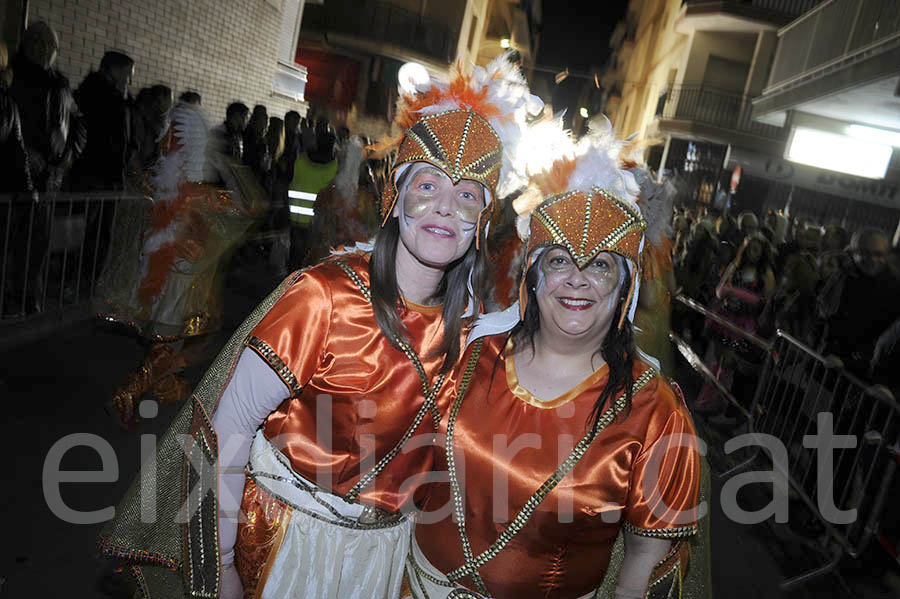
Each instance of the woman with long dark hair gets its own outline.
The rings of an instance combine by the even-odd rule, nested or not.
[[[413,500],[414,480],[432,469],[433,449],[415,441],[419,434],[430,440],[441,417],[440,393],[459,357],[465,327],[481,310],[484,294],[486,225],[504,165],[504,148],[509,149],[518,127],[512,116],[528,100],[523,79],[502,60],[410,99],[400,113],[405,130],[382,203],[383,224],[372,246],[337,252],[323,262],[291,276],[244,323],[195,392],[193,400],[160,443],[159,471],[171,481],[173,470],[183,474],[180,493],[156,497],[164,515],[154,527],[144,524],[140,483],[135,484],[115,522],[104,531],[102,542],[109,553],[138,562],[138,575],[154,588],[148,597],[185,595],[219,597],[395,598],[399,593],[412,523],[406,512]],[[172,570],[144,568],[140,562],[166,565]]]
[[[525,273],[518,304],[505,313],[483,317],[470,336],[466,359],[460,365],[460,383],[442,428],[446,440],[436,464],[448,472],[450,484],[434,484],[417,524],[407,572],[412,594],[416,599],[457,597],[590,598],[606,579],[616,598],[667,597],[680,593],[687,563],[688,544],[680,542],[696,532],[700,469],[692,421],[680,393],[633,344],[632,322],[640,278],[638,271],[645,223],[634,202],[635,184],[630,174],[618,169],[603,138],[591,138],[569,157],[555,162],[550,177],[537,179],[540,202],[526,222]],[[614,545],[620,531],[624,539],[624,558],[613,569]]]

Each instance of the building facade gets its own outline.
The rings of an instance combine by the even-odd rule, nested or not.
[[[635,134],[635,147],[650,166],[675,170],[688,182],[689,200],[714,205],[715,199],[729,197],[716,192],[727,190],[733,169],[741,164],[743,175],[734,198],[739,207],[756,211],[786,210],[822,223],[839,221],[852,228],[896,219],[887,203],[874,200],[891,194],[891,181],[875,181],[796,164],[784,158],[792,127],[786,114],[807,99],[772,95],[785,89],[783,85],[773,85],[772,77],[783,79],[791,69],[780,65],[784,60],[794,64],[800,47],[809,51],[809,28],[791,40],[796,47],[786,48],[784,38],[806,14],[814,14],[833,4],[865,5],[857,0],[751,0],[746,2],[679,0],[632,0],[625,21],[619,25],[612,39],[613,54],[602,80],[606,112],[622,135]],[[829,47],[834,31],[821,27],[822,47]],[[882,32],[888,25],[889,15],[863,17],[879,21]],[[822,97],[833,93],[828,89],[819,89]],[[883,6],[890,4],[872,0],[871,4]]]
[[[57,65],[75,87],[92,70],[97,69],[105,51],[114,50],[125,52],[136,61],[132,90],[159,83],[170,86],[176,95],[189,89],[200,93],[203,105],[214,120],[222,119],[228,103],[238,100],[250,105],[263,104],[273,116],[291,110],[306,113],[303,95],[304,71],[300,65],[290,64],[278,47],[286,32],[294,33],[302,16],[303,0],[159,0],[155,2],[134,2],[130,0],[31,0],[27,3],[27,22],[45,21],[56,30],[60,43]],[[283,70],[293,75],[285,85]],[[288,64],[279,69],[279,62]]]
[[[345,125],[353,132],[377,139],[390,133],[397,98],[400,68],[410,63],[433,76],[445,76],[456,62],[466,69],[475,64],[484,65],[503,51],[501,40],[507,39],[511,48],[519,51],[526,69],[536,52],[537,29],[534,24],[539,18],[540,1],[492,0],[328,0],[321,4],[306,4],[295,60],[307,68],[308,82],[305,95],[315,111],[324,114],[336,125]]]

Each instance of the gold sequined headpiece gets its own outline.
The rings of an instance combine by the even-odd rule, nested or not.
[[[426,162],[443,171],[455,184],[464,179],[476,181],[485,187],[486,205],[479,216],[476,248],[480,243],[480,233],[488,220],[503,180],[512,170],[509,155],[521,134],[524,110],[527,104],[535,105],[540,101],[529,95],[524,79],[516,66],[505,56],[501,56],[485,68],[475,67],[472,76],[464,75],[458,65],[449,82],[432,81],[426,89],[412,96],[403,96],[395,121],[403,130],[402,137],[382,144],[377,149],[396,147],[398,152],[382,196],[382,225],[390,217],[399,194],[396,179],[405,166],[417,162]]]
[[[523,317],[528,297],[523,276],[540,254],[539,249],[557,245],[567,248],[579,268],[584,268],[601,252],[613,252],[631,262],[631,280],[625,309],[617,326],[626,318],[633,319],[640,277],[640,256],[643,248],[646,223],[635,201],[638,190],[632,174],[619,168],[617,157],[619,144],[613,140],[611,129],[600,133],[593,133],[585,137],[578,145],[572,144],[571,153],[556,160],[550,168],[531,177],[531,189],[516,206],[521,219],[527,219],[524,269],[520,291],[520,313]]]

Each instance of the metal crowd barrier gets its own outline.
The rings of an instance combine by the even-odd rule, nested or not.
[[[691,299],[678,295],[676,299],[767,351],[751,407],[741,410],[747,420],[748,432],[759,440],[748,459],[720,476],[726,478],[751,467],[763,458],[771,468],[786,480],[794,496],[806,506],[831,541],[831,547],[821,547],[824,553],[830,553],[829,559],[821,566],[783,581],[782,589],[791,590],[817,577],[833,571],[844,557],[859,558],[873,539],[878,540],[881,533],[879,527],[900,459],[900,408],[891,392],[882,386],[870,385],[845,370],[839,359],[820,355],[787,332],[779,330],[771,343],[749,334]],[[669,335],[694,369],[713,384],[719,383],[689,345],[673,333]],[[807,447],[816,438],[821,439],[820,418],[831,419],[835,449]],[[764,435],[774,437],[787,451],[787,463],[782,463],[763,451]],[[856,517],[849,523],[831,521],[828,512],[856,510]],[[822,451],[832,452],[832,471],[819,472]],[[718,388],[726,400],[741,407],[730,393],[719,384]]]
[[[833,543],[831,559],[823,566],[786,580],[782,585],[787,591],[836,568],[842,557],[859,558],[877,534],[900,457],[900,408],[891,392],[882,386],[870,385],[844,370],[841,361],[820,355],[786,332],[779,330],[761,376],[751,410],[757,416],[752,422],[751,433],[775,436],[787,449],[788,464],[771,463],[787,480],[793,492],[819,521]],[[834,439],[846,438],[847,446],[815,450],[805,446],[803,442],[823,433],[819,420],[830,414]],[[856,510],[856,516],[851,523],[832,522],[827,513],[832,503],[837,510]],[[820,451],[834,451],[832,472],[819,472]],[[727,474],[749,467],[763,454],[759,447],[750,459]]]
[[[148,214],[149,201],[143,195],[118,192],[84,193],[48,193],[39,195],[36,201],[27,194],[0,194],[0,313],[0,337],[9,338],[14,325],[32,324],[41,319],[61,317],[89,306],[104,266],[103,261],[109,253],[117,235],[134,234],[135,227],[124,227],[123,211],[133,220],[137,213]],[[138,210],[124,210],[125,204]]]
[[[734,395],[721,383],[690,344],[670,330],[669,337],[679,352],[692,367],[696,371],[708,382],[714,386],[722,397],[747,420],[751,421],[753,417],[750,411],[736,399]],[[753,345],[768,353],[772,348],[769,342],[743,329],[696,301],[682,294],[675,295],[675,300],[724,327],[736,335],[745,339]]]

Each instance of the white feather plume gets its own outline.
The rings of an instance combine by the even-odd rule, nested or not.
[[[635,206],[640,189],[633,175],[619,167],[619,156],[625,143],[616,138],[610,122],[604,118],[602,122],[593,121],[588,132],[577,144],[578,157],[576,167],[569,181],[569,189],[588,192],[595,186],[613,192],[621,199]]]
[[[203,181],[205,177],[206,153],[209,136],[209,124],[201,108],[187,103],[180,102],[172,108],[169,116],[174,134],[180,146],[178,150],[163,156],[158,164],[152,182],[155,190],[154,197],[155,201],[170,201],[177,197],[177,189],[183,181]]]
[[[638,203],[642,214],[647,224],[645,234],[649,243],[654,246],[658,246],[666,238],[671,239],[673,235],[671,224],[671,218],[674,200],[677,191],[672,183],[667,180],[661,183],[656,183],[653,178],[653,174],[647,167],[642,165],[634,168],[630,171],[635,177],[640,187],[640,199]]]

